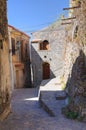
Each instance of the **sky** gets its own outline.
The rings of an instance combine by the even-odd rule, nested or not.
[[[61,15],[65,15],[68,13],[65,11],[63,11],[63,7],[64,8],[69,6],[69,0],[8,0],[7,3],[7,10],[8,20],[8,24],[12,25],[13,26],[22,31],[23,31],[28,34],[37,30],[39,30],[51,24],[55,21],[61,17]]]

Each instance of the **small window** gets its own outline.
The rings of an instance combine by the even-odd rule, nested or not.
[[[3,49],[3,42],[4,41],[0,40],[0,49]]]
[[[40,43],[40,50],[49,50],[49,42],[46,40],[44,40],[44,41]]]

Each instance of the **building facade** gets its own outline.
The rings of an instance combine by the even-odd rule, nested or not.
[[[64,29],[64,26],[61,26],[61,20],[57,21],[48,27],[37,32],[33,33],[33,39],[31,43],[31,58],[33,74],[33,82],[34,86],[36,86],[40,84],[42,80],[51,79],[55,77],[60,76],[63,74],[63,63],[65,43],[65,37],[66,33]]]
[[[12,65],[12,69],[11,73],[12,77],[12,81],[13,89],[15,88],[19,88],[30,87],[31,85],[31,81],[30,68],[30,64],[29,49],[29,43],[30,37],[23,32],[21,32],[21,31],[17,29],[12,26],[9,25],[8,28],[9,33],[10,49],[10,57],[12,60],[11,59]]]

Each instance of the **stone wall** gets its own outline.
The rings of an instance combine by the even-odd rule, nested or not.
[[[55,77],[56,76],[57,78],[58,74],[60,77],[61,75],[64,80],[64,84],[66,84],[66,91],[68,95],[67,109],[69,113],[78,114],[78,118],[81,119],[85,117],[86,117],[86,0],[70,0],[71,3],[70,4],[71,7],[76,7],[69,11],[69,17],[76,17],[76,19],[73,19],[69,21],[72,22],[70,25],[65,25],[61,26],[61,22],[57,22],[52,25],[49,26],[49,27],[39,31],[40,32],[33,33],[33,38],[35,39],[48,40],[50,44],[50,51],[39,51],[39,47],[38,43],[32,44],[32,65],[35,65],[32,67],[36,70],[34,76],[36,83],[39,79],[41,82],[42,78],[42,68],[40,67],[42,63],[42,62],[46,61],[49,62],[52,71]],[[59,67],[58,67],[60,63],[60,69],[58,69]],[[52,61],[49,61],[49,59],[52,59]],[[46,56],[47,58],[43,57]]]
[[[43,29],[37,32],[33,33],[33,39],[41,39],[42,41],[47,40],[49,43],[49,50],[40,50],[39,47],[39,43],[32,43],[31,49],[31,53],[32,59],[31,58],[33,70],[34,74],[33,72],[34,83],[35,85],[36,86],[41,83],[42,79],[43,81],[42,74],[43,76],[42,67],[43,62],[46,62],[50,64],[50,78],[59,77],[57,76],[62,76],[63,72],[63,62],[64,62],[63,60],[64,56],[65,40],[66,31],[64,30],[65,26],[61,26],[61,20],[59,20],[57,21],[49,26],[49,27]]]
[[[86,1],[84,0],[80,0],[76,1],[81,3],[80,7],[73,10],[72,15],[72,16],[76,16],[76,18],[71,26],[72,28],[72,32],[70,36],[72,40],[68,42],[67,43],[65,56],[64,73],[65,83],[66,81],[67,86],[66,90],[68,94],[68,103],[67,107],[69,112],[74,112],[78,113],[78,118],[81,119],[85,117],[86,115]],[[76,5],[77,7],[77,4]],[[69,35],[69,32],[68,33]],[[68,37],[67,38],[68,40]]]
[[[8,37],[7,22],[7,13],[6,4],[6,0],[0,0],[0,120],[3,120],[7,115],[10,111],[10,69],[9,60],[9,56],[8,41]]]

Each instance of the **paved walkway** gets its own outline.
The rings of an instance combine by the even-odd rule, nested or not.
[[[18,89],[14,91],[12,98],[12,111],[10,115],[9,115],[7,119],[6,119],[2,122],[0,122],[0,130],[86,130],[86,124],[78,122],[71,120],[66,119],[59,116],[59,118],[57,117],[52,117],[47,114],[43,109],[39,107],[38,99],[37,94],[37,89]]]

